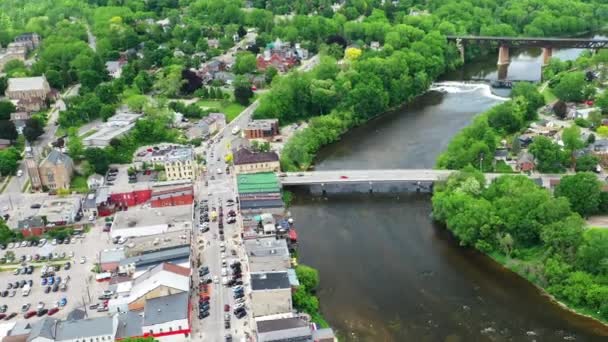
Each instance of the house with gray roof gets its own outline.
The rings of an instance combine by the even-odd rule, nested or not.
[[[27,339],[27,342],[38,342],[55,341],[56,337],[57,327],[59,320],[49,317],[45,317],[32,325],[31,330]]]
[[[115,339],[116,333],[118,326],[118,316],[103,316],[93,318],[77,320],[62,321],[57,324],[56,330],[55,341],[59,342],[62,341],[111,341]]]
[[[301,317],[288,317],[290,318],[285,318],[265,320],[257,321],[257,341],[262,342],[292,341],[313,342],[311,324]]]
[[[50,190],[65,189],[69,189],[74,168],[74,164],[71,158],[57,149],[53,149],[37,167],[35,171],[33,166],[28,165],[28,173],[30,177],[32,188],[37,189],[44,187]]]
[[[188,302],[189,292],[181,292],[181,293],[150,299],[146,301],[144,311],[143,327],[144,331],[147,331],[153,327],[159,325],[172,322],[177,322],[181,321],[187,324],[188,316]],[[187,325],[183,325],[181,329],[175,329],[177,330],[181,330]]]

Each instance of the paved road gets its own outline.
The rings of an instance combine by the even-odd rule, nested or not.
[[[193,317],[193,335],[204,341],[223,341],[227,333],[231,334],[234,341],[246,340],[247,336],[251,336],[251,327],[253,323],[248,300],[250,291],[248,287],[249,279],[245,252],[240,235],[242,228],[242,220],[239,216],[236,224],[228,224],[224,221],[225,253],[221,253],[221,242],[219,238],[218,222],[211,222],[209,231],[201,234],[196,228],[193,241],[196,245],[196,258],[200,255],[202,265],[209,267],[211,277],[217,276],[221,283],[212,285],[210,305],[210,316],[199,322],[198,317],[198,304],[194,306],[195,310]],[[257,105],[257,100],[214,137],[214,143],[207,147],[207,171],[196,183],[197,196],[198,200],[207,199],[210,212],[214,206],[217,210],[221,205],[225,216],[232,209],[238,212],[236,205],[228,206],[228,199],[234,200],[237,195],[236,183],[234,172],[226,173],[225,155],[229,152],[229,143],[235,136],[230,133],[235,126],[245,127]],[[237,319],[233,314],[234,303],[232,289],[221,284],[222,261],[225,260],[228,265],[235,259],[241,260],[247,303],[248,315],[242,319]],[[227,303],[230,307],[231,326],[229,330],[224,328],[224,307]],[[194,283],[199,285],[198,272],[194,272]],[[199,222],[199,208],[196,209],[195,224]],[[236,250],[236,256],[232,255],[231,250]]]
[[[88,43],[90,47],[93,51],[96,51],[96,38],[92,33],[88,24],[86,24],[86,27],[88,39]]]

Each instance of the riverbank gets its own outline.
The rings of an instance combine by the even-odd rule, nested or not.
[[[571,209],[567,197],[557,198],[528,179],[521,176],[504,176],[486,186],[482,174],[469,167],[463,172],[450,177],[446,183],[437,185],[432,199],[433,207],[433,217],[455,235],[461,245],[473,247],[491,258],[504,267],[524,278],[536,287],[557,304],[563,305],[573,312],[596,320],[602,328],[595,327],[595,332],[608,337],[608,286],[604,284],[605,271],[602,265],[606,251],[601,242],[608,238],[608,230],[585,229],[585,221]],[[569,177],[583,178],[584,174]],[[563,191],[558,185],[557,192]]]
[[[522,273],[521,274],[519,269],[515,269],[508,266],[508,260],[502,255],[495,253],[487,254],[483,254],[492,260],[502,267],[503,270],[511,272],[526,280],[536,288],[540,294],[548,299],[552,303],[557,306],[562,310],[564,310],[576,315],[592,320],[605,329],[601,330],[597,330],[603,336],[608,336],[608,320],[604,319],[594,312],[582,307],[577,307],[570,303],[565,302],[558,299],[546,289]]]

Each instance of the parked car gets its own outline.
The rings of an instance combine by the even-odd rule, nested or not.
[[[59,308],[52,308],[49,310],[48,311],[47,315],[51,316],[58,312],[59,310]]]
[[[26,313],[25,312],[24,317],[26,319],[28,319],[36,315],[37,313],[37,311],[30,311]]]

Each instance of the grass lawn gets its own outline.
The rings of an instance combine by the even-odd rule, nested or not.
[[[511,166],[509,166],[504,160],[500,160],[496,162],[495,171],[495,172],[500,173],[514,173],[514,172]]]
[[[84,193],[88,192],[87,178],[83,176],[75,176],[72,180],[70,185],[71,191],[75,191],[79,193]]]
[[[210,109],[214,108],[213,109],[223,113],[226,115],[226,120],[229,122],[233,120],[237,116],[246,108],[239,104],[234,102],[230,102],[219,100],[201,100],[196,103],[200,106]]]

